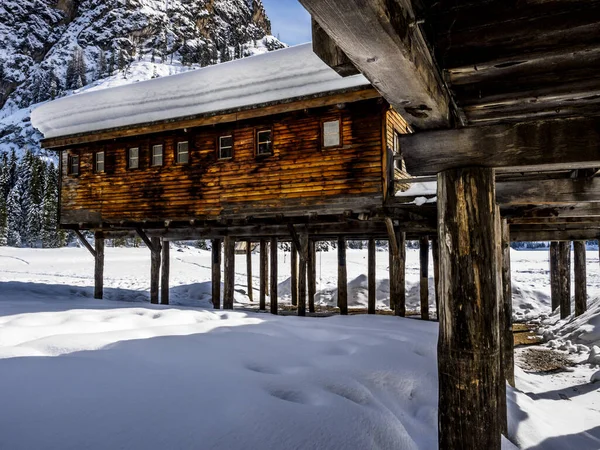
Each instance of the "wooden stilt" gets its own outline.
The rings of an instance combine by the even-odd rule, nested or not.
[[[498,306],[498,325],[499,347],[499,381],[497,385],[498,391],[497,395],[498,401],[498,416],[500,423],[500,430],[503,435],[507,435],[508,431],[508,420],[506,398],[506,377],[503,364],[504,364],[503,353],[506,328],[511,324],[511,320],[506,321],[505,316],[504,292],[503,277],[504,279],[503,268],[504,253],[503,248],[503,227],[500,209],[499,205],[495,205],[495,226],[496,264],[496,283]]]
[[[300,242],[300,249],[301,254],[299,259],[298,280],[297,289],[298,287],[298,316],[306,316],[306,305],[307,283],[307,265],[309,257],[308,241],[308,237],[304,232],[299,236]]]
[[[406,249],[406,240],[405,233],[395,230],[392,220],[387,217],[386,224],[389,238],[390,256],[390,264],[389,268],[390,278],[390,308],[394,310],[396,316],[404,317],[406,313],[405,265]]]
[[[161,273],[161,297],[160,302],[164,305],[169,305],[169,291],[170,261],[170,242],[163,239],[162,244],[162,250]]]
[[[346,239],[343,237],[338,237],[338,305],[341,315],[348,315],[348,304],[347,281],[346,252]]]
[[[265,239],[260,239],[260,279],[259,302],[259,310],[266,310],[266,303],[267,281],[267,270],[268,260],[267,247],[267,243]]]
[[[395,255],[397,252],[397,245],[395,241],[395,232],[394,235],[394,239],[388,240],[388,248],[389,264],[388,268],[389,280],[389,291],[390,295],[389,302],[389,308],[393,311],[397,310],[396,309],[395,305],[398,294],[397,281],[396,271],[397,273],[396,263],[396,259]]]
[[[291,265],[291,301],[293,306],[298,306],[298,250],[295,243],[293,241],[291,244],[291,259],[290,257]]]
[[[228,310],[232,310],[234,307],[234,297],[235,275],[235,239],[226,235],[224,242],[224,286],[223,305],[223,309]]]
[[[271,314],[278,315],[278,287],[277,283],[278,279],[278,257],[277,253],[278,247],[278,241],[276,237],[272,237],[270,243],[271,249],[271,269],[270,273],[271,277],[270,282],[270,308]]]
[[[420,248],[420,300],[421,320],[429,320],[429,292],[428,277],[429,255],[429,240],[427,236],[419,238]]]
[[[498,258],[499,250],[495,203],[495,178],[493,169],[479,168],[453,169],[438,174],[438,206],[440,254],[440,330],[438,346],[439,398],[439,445],[440,449],[485,450],[501,450],[502,421],[499,416],[501,399],[499,384],[504,382],[501,375],[499,329],[499,307],[500,297]]]
[[[314,314],[315,310],[316,282],[316,244],[314,240],[309,240],[308,247],[307,277],[308,287],[308,296],[309,312]]]
[[[560,306],[561,284],[559,265],[559,242],[553,241],[550,245],[549,253],[550,273],[551,297],[551,303],[552,311],[554,311]]]
[[[250,302],[253,302],[253,292],[252,269],[252,244],[249,240],[246,243],[246,261],[247,283],[247,294],[249,298]]]
[[[161,253],[160,238],[156,237],[152,237],[150,243],[151,241],[151,276],[150,297],[151,303],[155,304],[159,304],[159,283],[161,260]]]
[[[502,311],[500,318],[501,324],[500,329],[502,350],[501,355],[502,366],[505,378],[511,386],[515,387],[514,368],[514,341],[512,319],[512,295],[511,272],[510,247],[510,228],[506,219],[502,219],[502,283],[503,291],[502,300],[503,304]]]
[[[367,309],[368,314],[376,314],[376,243],[374,238],[370,238],[368,242],[368,311]]]
[[[96,233],[95,238],[95,251],[94,256],[95,260],[94,281],[95,279],[94,292],[94,299],[103,299],[103,285],[104,263],[104,250],[105,242],[104,238],[101,233]]]
[[[587,309],[587,294],[586,259],[586,254],[585,241],[574,241],[574,257],[575,307],[575,315],[578,316],[584,313]]]
[[[221,255],[222,243],[221,239],[213,239],[212,242],[212,301],[214,309],[221,309]]]
[[[439,320],[439,295],[440,297],[439,288],[440,271],[439,264],[439,245],[437,237],[432,239],[432,249],[434,272],[435,301],[436,315],[436,319]]]
[[[559,244],[559,266],[560,288],[560,313],[561,319],[567,318],[571,313],[571,281],[570,277],[571,255],[571,242],[567,241],[561,241]]]
[[[270,296],[270,288],[269,275],[270,277],[269,270],[269,260],[271,252],[270,246],[270,242],[268,240],[266,244],[267,248],[266,252],[267,258],[265,262],[265,290],[266,296]]]

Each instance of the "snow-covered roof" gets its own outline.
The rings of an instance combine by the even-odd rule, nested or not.
[[[313,52],[310,43],[171,76],[104,90],[84,93],[62,98],[43,105],[32,112],[32,122],[47,138],[51,138],[89,132],[230,110],[320,94],[328,92],[345,90],[370,85],[369,81],[361,75],[343,78],[319,59]]]

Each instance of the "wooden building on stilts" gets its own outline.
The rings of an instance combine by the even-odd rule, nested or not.
[[[513,241],[551,241],[552,304],[565,316],[570,314],[570,246],[574,242],[576,314],[586,310],[585,241],[600,236],[600,79],[596,74],[600,55],[600,2],[593,0],[558,1],[454,0],[300,0],[313,17],[313,43],[176,76],[54,101],[33,112],[32,121],[45,134],[44,146],[61,154],[60,226],[77,232],[94,231],[97,246],[87,245],[96,259],[96,297],[102,297],[103,239],[136,233],[146,242],[152,257],[151,299],[168,302],[169,240],[213,239],[213,299],[220,308],[221,263],[224,267],[223,308],[233,308],[235,242],[258,243],[260,251],[260,309],[266,309],[267,291],[271,297],[271,312],[277,314],[277,242],[284,240],[293,243],[292,278],[298,315],[314,310],[315,278],[315,241],[338,240],[340,313],[347,314],[345,244],[348,239],[369,240],[369,313],[375,313],[375,238],[390,241],[390,304],[399,316],[406,314],[404,276],[406,239],[419,240],[423,249],[431,244],[440,326],[438,353],[439,383],[439,445],[441,449],[499,450],[506,423],[505,379],[514,384],[509,243]],[[407,197],[413,183],[435,182],[435,192],[426,204]],[[422,305],[426,305],[428,252],[421,251]]]

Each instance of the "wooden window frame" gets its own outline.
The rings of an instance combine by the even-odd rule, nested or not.
[[[69,151],[67,153],[67,174],[71,176],[79,176],[81,172],[81,156],[79,152]],[[77,172],[73,172],[73,158],[77,158]]]
[[[273,126],[267,127],[255,128],[254,136],[255,150],[255,157],[268,157],[274,155],[274,137]],[[270,153],[259,153],[259,144],[260,146],[259,137],[259,133],[269,132],[271,135],[269,143],[270,145]]]
[[[140,169],[140,148],[139,146],[135,147],[132,146],[127,148],[127,169],[130,170],[136,170]],[[137,151],[137,158],[136,156],[137,162],[137,167],[132,167],[131,164],[131,150],[133,150],[136,149]]]
[[[165,144],[163,143],[155,143],[150,146],[150,167],[156,168],[159,167],[164,167],[165,163]],[[154,148],[158,146],[162,147],[161,148],[161,164],[154,164]]]
[[[100,150],[95,152],[94,153],[94,163],[93,161],[94,167],[94,173],[99,174],[101,174],[106,172],[106,151],[104,150]],[[102,170],[98,170],[98,155],[99,155],[102,154]]]
[[[190,142],[192,142],[188,139],[189,140],[176,140],[175,143],[175,163],[178,165],[186,165],[190,163],[190,155],[191,149]],[[187,161],[183,162],[182,163],[179,159],[180,152],[179,154],[179,144],[184,144],[182,143],[187,143]],[[164,155],[164,151],[163,149],[163,153]]]
[[[217,141],[217,160],[223,161],[232,160],[234,156],[234,142],[235,144],[233,132],[228,134],[223,134],[218,136]],[[223,138],[231,138],[231,147],[226,147],[231,149],[231,156],[227,157],[222,157],[221,154],[222,147],[221,146],[221,139],[225,139]]]
[[[322,119],[320,123],[320,133],[321,139],[320,137],[321,150],[327,150],[338,149],[343,147],[343,124],[341,116],[336,116],[338,117],[332,118]],[[325,124],[331,122],[336,122],[336,120],[339,124],[339,144],[332,146],[325,146]]]

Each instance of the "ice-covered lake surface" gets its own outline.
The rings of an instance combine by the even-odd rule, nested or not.
[[[46,250],[0,248],[0,449],[105,449],[110,448],[189,449],[437,449],[437,323],[381,315],[320,318],[284,317],[250,311],[246,292],[245,255],[236,259],[236,312],[213,311],[210,302],[210,253],[192,248],[171,249],[171,306],[148,305],[149,250],[106,248],[105,301],[93,300],[93,260],[85,248]],[[522,449],[600,449],[600,383],[590,383],[600,367],[586,362],[600,341],[600,271],[597,251],[588,251],[588,289],[591,310],[580,318],[560,321],[549,310],[548,251],[512,251],[513,299],[515,319],[540,321],[549,344],[579,363],[571,371],[552,374],[529,373],[517,368],[517,389],[508,389],[509,439]],[[337,269],[335,252],[317,253],[317,305],[330,305],[336,302]],[[347,250],[350,306],[366,305],[366,250]],[[418,250],[407,250],[408,309],[418,309]],[[387,308],[389,292],[387,251],[377,252],[378,308]],[[279,289],[282,303],[289,302],[289,254],[279,253]],[[259,255],[253,255],[254,275],[258,274]]]

